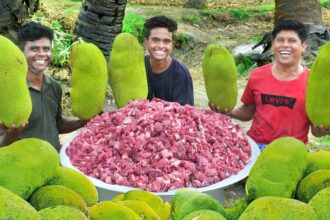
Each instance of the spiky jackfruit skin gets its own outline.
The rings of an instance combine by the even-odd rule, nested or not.
[[[82,212],[75,208],[68,206],[53,206],[55,207],[50,207],[43,209],[38,212],[41,218],[41,220],[88,220],[88,219]]]
[[[330,66],[329,58],[330,52],[330,41],[321,47],[319,52],[312,66],[308,79],[306,94],[306,111],[309,118],[313,124],[318,125],[322,125],[326,128],[330,128],[330,115],[329,113],[330,109],[329,88],[330,76],[329,72]]]
[[[249,202],[257,198],[265,196],[278,196],[290,198],[294,195],[297,186],[304,173],[307,166],[307,149],[305,144],[299,140],[291,137],[282,137],[284,138],[279,138],[270,143],[257,159],[249,174],[246,185],[247,198]]]
[[[148,204],[157,214],[160,218],[162,220],[166,220],[170,217],[171,205],[167,202],[163,202],[163,200],[158,196],[149,192],[141,190],[133,190],[126,192],[124,195],[124,200],[136,200],[144,202]]]
[[[71,91],[70,93],[72,101],[72,110],[74,115],[83,120],[87,120],[93,117],[99,113],[103,108],[104,103],[105,99],[106,91],[108,81],[107,80],[108,76],[107,71],[107,64],[105,58],[99,48],[93,44],[80,41],[73,43],[71,50],[70,61],[70,65],[72,70],[71,85]]]
[[[184,218],[185,216],[194,211],[203,210],[212,210],[219,213],[224,216],[225,212],[223,206],[216,200],[210,196],[204,193],[202,193],[194,189],[190,188],[183,188],[178,190],[177,190],[175,194],[172,198],[172,211],[171,213],[173,220],[180,220]]]
[[[11,41],[5,37],[0,35],[0,101],[1,105],[0,112],[0,119],[4,124],[5,126],[9,127],[15,124],[17,128],[26,123],[31,113],[32,109],[32,104],[28,87],[26,81],[27,69],[27,64],[26,59],[24,55],[18,47]]]
[[[316,214],[317,220],[329,220],[330,218],[330,187],[328,187],[320,191],[309,201],[308,205],[310,205],[314,210]]]
[[[0,185],[12,191],[24,199],[26,199],[31,195],[34,190],[43,185],[54,176],[56,168],[59,164],[60,159],[58,154],[54,147],[47,142],[39,139],[30,138],[20,140],[0,149]]]
[[[217,212],[216,211],[208,210],[200,210],[192,212],[185,216],[182,220],[216,220],[226,220],[226,218]]]
[[[305,175],[307,175],[317,170],[324,169],[330,170],[330,151],[317,151],[319,152],[314,152],[308,153],[307,160],[308,158],[308,166],[306,170]]]
[[[26,219],[24,220],[41,220],[41,219],[37,211],[27,202],[26,201],[7,189],[0,186],[0,219],[3,220]]]
[[[234,108],[236,104],[237,100],[238,91],[237,84],[237,70],[234,59],[231,54],[226,48],[222,46],[218,46],[211,44],[207,46],[202,63],[203,73],[205,84],[207,96],[210,102],[216,106],[220,107],[221,110],[230,110]]]
[[[330,187],[330,170],[318,170],[314,172],[303,178],[299,184],[297,190],[297,195],[296,195],[299,200],[304,202],[306,203],[310,201],[313,197],[316,194],[321,190],[325,188]]]
[[[56,168],[56,172],[53,178],[45,185],[62,185],[67,187],[78,193],[79,195],[83,197],[88,207],[95,205],[98,201],[98,194],[97,190],[95,186],[86,176],[79,172],[75,170],[68,168],[59,166]]]
[[[124,206],[129,208],[135,212],[141,219],[146,220],[161,220],[161,219],[155,211],[146,203],[141,201],[135,200],[126,200],[122,201],[117,201],[117,203]]]
[[[226,216],[227,220],[238,220],[240,216],[244,211],[247,207],[249,203],[248,202],[246,196],[243,197],[237,200],[230,206],[226,208],[225,209]]]
[[[102,202],[98,203],[92,207],[89,208],[90,214],[90,219],[93,220],[141,220],[141,218],[133,211],[131,209],[112,201],[104,201],[106,202]]]
[[[292,199],[279,197],[266,196],[266,197],[259,198],[250,203],[249,205],[242,214],[239,219],[240,220],[299,220],[315,220],[317,219],[314,211],[312,207],[300,201]]]
[[[134,36],[128,33],[120,33],[115,39],[113,43],[112,50],[110,56],[110,60],[108,68],[111,88],[112,88],[113,96],[116,104],[118,108],[124,107],[126,105],[132,100],[141,100],[147,98],[148,90],[148,86],[147,82],[145,66],[144,61],[144,51],[142,47]]]
[[[58,185],[53,185],[49,186],[45,186],[41,187],[34,192],[29,199],[30,204],[38,211],[49,207],[62,205],[65,206],[70,206],[75,208],[79,210],[87,216],[89,216],[89,214],[87,206],[85,202],[81,196],[74,191],[67,187]]]

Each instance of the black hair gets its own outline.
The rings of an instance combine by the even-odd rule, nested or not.
[[[157,16],[149,18],[145,21],[144,26],[146,30],[146,37],[148,38],[152,29],[157,28],[159,27],[168,29],[168,31],[173,33],[173,32],[177,30],[177,22],[165,16]]]
[[[274,28],[272,32],[272,36],[273,40],[274,40],[278,33],[284,30],[289,31],[287,30],[291,30],[297,33],[301,41],[301,42],[305,42],[307,38],[308,34],[308,28],[302,23],[294,19],[283,19],[285,20],[281,20],[276,23]]]
[[[38,40],[42,38],[48,38],[52,43],[53,37],[53,30],[46,26],[36,22],[30,22],[26,24],[22,25],[18,33],[18,44],[21,49],[23,49],[27,41],[33,41]]]

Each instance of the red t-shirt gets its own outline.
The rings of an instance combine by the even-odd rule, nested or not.
[[[307,80],[309,71],[305,66],[303,73],[296,79],[288,81],[281,81],[275,78],[272,74],[272,64],[267,64],[252,71],[247,85],[241,98],[242,102],[247,105],[256,105],[256,111],[253,118],[252,125],[247,134],[254,139],[258,143],[268,144],[275,139],[280,137],[291,136],[301,140],[306,144],[308,140],[308,133],[310,125],[305,106]]]

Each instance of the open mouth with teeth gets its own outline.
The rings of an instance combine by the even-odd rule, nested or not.
[[[282,57],[286,57],[284,58],[291,56],[292,53],[289,51],[280,51],[281,58]]]

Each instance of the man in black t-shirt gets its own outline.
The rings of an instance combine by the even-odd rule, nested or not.
[[[157,98],[172,102],[177,102],[183,105],[187,104],[194,105],[193,88],[192,78],[187,67],[174,58],[170,55],[173,48],[173,33],[177,28],[177,23],[174,21],[164,16],[156,16],[147,20],[144,25],[146,29],[147,33],[145,40],[145,45],[150,55],[145,56],[145,62],[148,84],[148,99]]]

